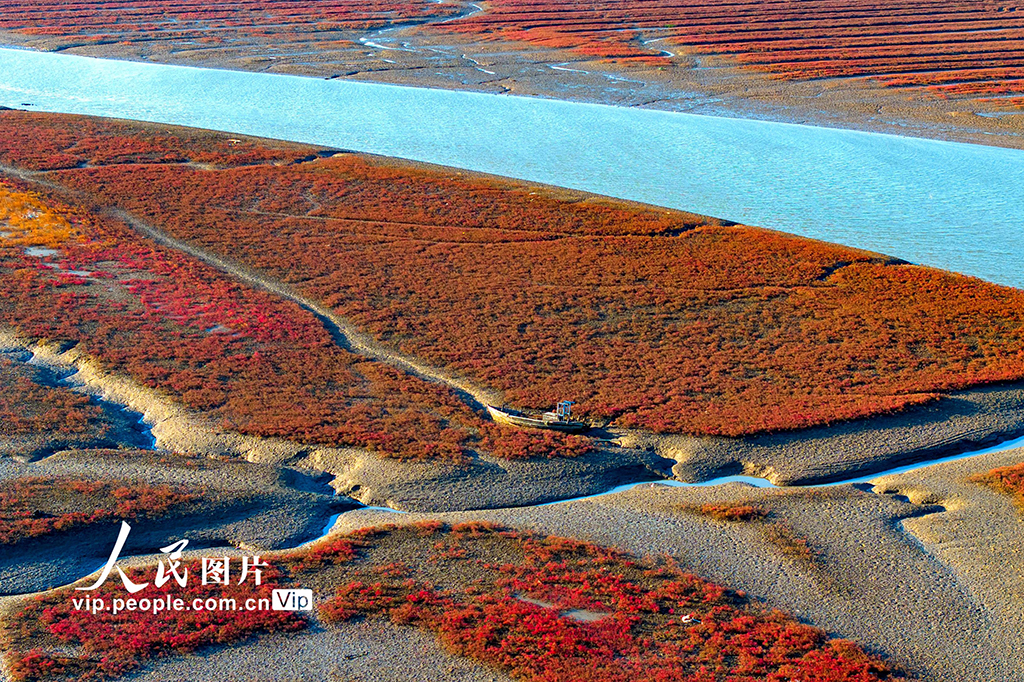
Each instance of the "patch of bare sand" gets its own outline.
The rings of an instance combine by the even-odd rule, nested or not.
[[[438,512],[529,505],[600,493],[626,483],[665,478],[671,463],[650,452],[615,448],[598,450],[577,458],[556,459],[507,460],[490,457],[476,457],[464,466],[447,463],[392,460],[373,456],[360,456],[323,448],[314,451],[299,463],[303,466],[332,472],[337,476],[332,484],[339,493],[356,499],[370,506],[382,506],[405,511]]]
[[[327,629],[315,625],[307,631],[283,635],[267,635],[248,643],[157,662],[144,671],[126,678],[148,682],[177,682],[181,680],[219,680],[225,682],[438,682],[512,682],[510,677],[467,659],[449,654],[443,650],[433,635],[411,628],[395,626],[382,619],[370,619],[355,623],[346,623]]]
[[[972,567],[969,550],[958,545],[962,538],[949,541],[950,550],[964,553],[965,569],[907,533],[920,523],[935,523],[947,514],[935,501],[954,509],[951,499],[919,485],[927,476],[919,471],[908,475],[907,502],[900,494],[877,494],[852,486],[813,490],[755,489],[741,484],[683,489],[651,485],[600,498],[541,507],[441,514],[395,514],[363,509],[341,514],[331,534],[383,523],[405,523],[430,517],[448,520],[489,519],[511,526],[576,537],[616,546],[636,554],[669,554],[694,573],[740,590],[826,630],[832,635],[852,639],[923,680],[997,682],[1020,679],[1024,673],[1019,657],[1020,623],[1003,617],[995,600],[976,587],[977,571],[994,586],[1003,578],[999,568]],[[331,679],[332,664],[342,664],[340,680],[381,680],[504,679],[472,676],[483,670],[467,662],[468,677],[452,676],[449,658],[430,655],[409,672],[405,647],[438,651],[430,635],[377,622],[300,635],[267,637],[251,644],[153,664],[139,679],[287,679]],[[722,522],[699,512],[701,504],[752,504],[765,512],[763,517],[741,522]],[[979,541],[989,537],[985,532],[1019,517],[976,519]],[[1008,502],[980,487],[963,495],[993,496],[994,509],[1007,509]],[[977,469],[1013,462],[1003,453],[991,461],[971,459]],[[300,669],[289,667],[291,660],[301,661]],[[880,489],[897,490],[887,480]],[[798,549],[806,541],[807,553]]]
[[[916,504],[938,504],[945,508],[944,512],[903,520],[904,529],[920,541],[924,548],[950,569],[975,601],[991,615],[990,629],[1001,650],[1013,658],[1020,670],[1024,670],[1024,510],[1014,505],[1010,496],[998,493],[969,478],[996,468],[1024,462],[1024,450],[1013,450],[933,466],[912,473],[883,477],[876,481],[878,489],[904,496]]]
[[[71,380],[85,391],[142,414],[160,449],[212,457],[239,457],[255,463],[292,466],[331,474],[336,492],[372,506],[385,506],[403,510],[440,512],[527,505],[600,493],[625,483],[671,477],[690,482],[739,473],[766,477],[778,484],[813,483],[841,479],[959,452],[1021,433],[1024,428],[1024,390],[1018,384],[958,392],[931,404],[897,414],[786,433],[729,439],[623,433],[617,438],[623,447],[604,447],[581,458],[513,461],[478,456],[464,466],[440,462],[411,462],[385,458],[359,449],[310,446],[281,439],[267,439],[224,431],[210,420],[179,405],[167,397],[124,376],[105,371],[95,361],[75,349],[65,350],[46,343],[28,344],[7,333],[0,336],[0,344],[31,351],[34,361],[73,374]]]

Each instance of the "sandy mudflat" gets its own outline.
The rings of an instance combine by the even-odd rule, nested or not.
[[[181,680],[218,680],[224,682],[490,682],[510,682],[511,678],[467,659],[451,655],[442,650],[432,635],[410,628],[397,627],[383,620],[370,620],[357,623],[347,623],[336,629],[325,629],[315,626],[308,631],[285,635],[266,635],[256,642],[228,647],[207,653],[160,661],[152,665],[145,671],[125,678],[150,682],[177,682]]]
[[[728,439],[622,433],[618,441],[629,447],[610,447],[578,459],[513,462],[479,458],[466,467],[429,463],[389,461],[366,453],[355,456],[336,454],[322,448],[303,460],[304,466],[329,471],[337,476],[334,485],[341,492],[368,504],[410,511],[445,511],[528,505],[604,492],[623,483],[668,478],[696,482],[739,473],[767,478],[778,485],[806,485],[854,478],[912,463],[943,457],[992,445],[1024,433],[1024,390],[1020,383],[953,393],[930,405],[907,410],[902,413],[777,434]]]
[[[289,468],[240,462],[223,462],[138,451],[64,452],[38,462],[24,463],[0,459],[0,482],[21,477],[49,476],[119,481],[174,486],[199,495],[198,499],[176,507],[158,519],[136,519],[123,555],[146,554],[185,537],[192,548],[213,547],[230,548],[243,546],[254,551],[289,548],[320,535],[331,516],[355,506],[352,501],[334,496],[330,488],[313,474]],[[118,522],[108,521],[7,546],[0,555],[0,595],[27,593],[67,584],[97,569],[106,559],[117,536]]]
[[[878,480],[879,488],[905,496],[913,502],[938,504],[946,509],[943,513],[908,519],[903,522],[904,528],[922,542],[927,551],[952,569],[958,581],[991,616],[989,627],[1000,649],[1011,654],[1019,667],[1024,670],[1024,510],[1014,505],[1009,496],[997,493],[982,485],[968,480],[974,474],[1024,461],[1024,450],[1015,450],[930,467],[915,473],[884,477]]]
[[[849,638],[927,682],[1002,682],[1024,678],[1024,635],[1020,616],[1024,583],[1024,515],[1006,498],[965,479],[972,474],[1024,460],[1024,450],[975,457],[874,481],[877,487],[846,485],[821,489],[757,489],[740,483],[707,488],[670,488],[652,484],[588,500],[537,507],[437,514],[398,514],[362,509],[341,514],[333,534],[371,525],[440,517],[448,522],[481,517],[515,527],[591,540],[638,554],[672,554],[687,570],[738,589],[838,636]],[[223,649],[152,663],[137,675],[137,679],[314,680],[506,680],[472,662],[448,657],[428,634],[371,620],[293,635],[272,635]],[[764,520],[727,523],[694,512],[701,503],[726,501],[753,504],[768,512]],[[810,555],[794,554],[786,537],[806,539]]]
[[[712,488],[679,489],[651,485],[595,499],[549,506],[440,516],[447,519],[485,518],[513,526],[588,539],[638,553],[669,553],[696,573],[744,591],[835,635],[851,639],[924,680],[998,682],[1024,678],[1020,621],[1001,614],[1014,604],[1001,595],[1002,573],[983,562],[972,568],[971,549],[962,547],[963,538],[951,539],[948,550],[936,551],[910,531],[925,523],[942,523],[946,513],[928,496],[915,505],[891,494],[875,494],[850,485],[816,491],[754,489],[740,483]],[[723,500],[749,502],[770,510],[769,523],[783,523],[793,535],[806,539],[813,553],[811,560],[789,556],[763,522],[725,523],[682,510],[683,506]],[[412,521],[424,515],[399,516],[358,510],[342,516],[337,529],[351,529],[376,523]],[[976,527],[999,538],[1007,529],[1018,534],[1022,524],[1016,515],[988,518],[977,511]],[[960,466],[987,470],[993,460],[981,457]],[[950,557],[953,548],[963,552],[962,567]],[[995,596],[987,601],[978,597],[986,584]],[[1000,462],[1024,458],[1018,451],[998,458]],[[1000,501],[984,490],[978,494],[999,507]]]
[[[477,458],[470,465],[400,462],[357,450],[308,447],[295,443],[248,438],[225,432],[127,379],[102,372],[87,359],[41,347],[31,349],[43,361],[78,372],[82,385],[112,405],[134,408],[152,423],[158,446],[193,454],[183,459],[150,452],[104,454],[63,451],[30,463],[0,458],[0,479],[44,475],[122,478],[215,491],[204,504],[169,524],[139,529],[137,552],[147,551],[183,534],[209,546],[288,547],[314,536],[345,501],[333,497],[331,488],[368,504],[379,504],[421,513],[398,515],[362,510],[343,514],[337,529],[426,518],[488,518],[513,526],[588,539],[636,553],[671,553],[694,572],[747,592],[837,635],[850,638],[926,680],[998,682],[1023,678],[1024,516],[1005,498],[965,480],[970,474],[1024,459],[1020,451],[984,456],[881,480],[875,492],[849,485],[823,490],[760,490],[738,485],[693,490],[642,486],[631,491],[590,500],[533,508],[524,505],[597,493],[626,482],[672,476],[693,481],[736,472],[765,476],[780,484],[841,479],[983,445],[1024,431],[1024,388],[1016,384],[956,393],[934,404],[895,415],[778,435],[729,439],[620,435],[624,447],[609,447],[580,459],[516,462]],[[426,633],[369,622],[303,634],[269,636],[252,643],[154,664],[139,679],[191,679],[502,680],[506,678],[443,653]],[[110,527],[95,532],[45,540],[5,553],[0,563],[0,592],[23,592],[64,583],[98,564],[110,547]],[[770,511],[769,521],[728,524],[692,513],[692,505],[723,500],[750,502]],[[771,528],[780,526],[810,545],[810,557],[794,556]]]
[[[910,408],[898,413],[787,432],[736,438],[697,438],[682,436],[655,437],[629,434],[623,440],[638,447],[649,447],[663,456],[677,460],[672,473],[683,481],[700,481],[722,475],[741,473],[767,478],[778,485],[806,485],[849,479],[920,461],[926,461],[994,445],[1024,432],[1024,384],[1014,383],[952,393],[931,404]]]

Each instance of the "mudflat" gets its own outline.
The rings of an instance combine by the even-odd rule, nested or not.
[[[1016,591],[993,568],[1012,552],[1021,518],[1010,497],[969,479],[1020,459],[1018,450],[980,456],[855,485],[766,489],[734,484],[702,488],[658,487],[659,478],[695,482],[741,473],[790,487],[840,481],[978,448],[1021,435],[1020,291],[870,253],[687,213],[447,169],[294,144],[129,122],[6,111],[0,145],[0,313],[5,413],[0,443],[3,627],[6,673],[18,680],[92,675],[207,678],[227,672],[289,680],[298,669],[272,663],[286,651],[316,679],[399,679],[416,666],[452,680],[531,679],[550,674],[695,674],[721,641],[738,657],[748,636],[781,643],[756,659],[760,670],[797,679],[838,669],[862,679],[1007,680],[1021,675]],[[186,561],[259,554],[273,561],[265,586],[238,588],[240,599],[300,586],[314,591],[317,610],[308,614],[249,613],[222,620],[163,615],[137,621],[139,639],[119,640],[126,617],[97,620],[67,605],[74,587],[93,579],[118,531],[118,519],[134,525],[123,565],[137,578],[152,570],[160,549],[187,535]],[[491,423],[486,403],[542,410],[569,392],[591,429],[581,437]],[[608,653],[585,660],[547,649],[548,636]],[[646,480],[628,492],[539,506]],[[715,670],[732,675],[740,659],[727,655]],[[224,596],[217,587],[195,585],[189,595]],[[181,626],[189,633],[171,643],[165,632]],[[527,633],[515,630],[524,621],[546,624]],[[493,618],[506,624],[497,634],[482,625]],[[637,633],[656,633],[664,651]]]

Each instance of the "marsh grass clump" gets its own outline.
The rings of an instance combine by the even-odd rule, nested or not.
[[[157,518],[175,508],[197,499],[199,495],[163,485],[50,477],[28,477],[0,483],[0,547],[25,540],[67,531],[103,521]]]
[[[781,519],[777,519],[773,513],[764,507],[744,502],[716,502],[714,503],[694,504],[690,503],[674,505],[675,509],[731,524],[752,524],[758,529],[766,540],[787,558],[814,566],[818,565],[818,558],[808,540],[799,533],[790,525]]]
[[[1024,510],[1024,463],[997,468],[985,473],[974,475],[969,480],[986,486],[995,491],[1012,497],[1016,505]]]
[[[768,510],[760,506],[746,503],[721,502],[719,503],[689,504],[679,505],[678,508],[686,512],[692,513],[711,518],[719,521],[736,523],[741,522],[762,521],[769,516]]]
[[[815,563],[816,556],[808,540],[789,525],[780,521],[767,524],[763,527],[764,537],[778,549],[786,557],[806,563]]]
[[[109,437],[113,426],[105,418],[101,407],[93,403],[88,396],[73,391],[66,387],[48,385],[36,379],[33,372],[0,354],[0,436],[13,436],[44,433],[53,433],[59,437],[93,435],[98,438]]]

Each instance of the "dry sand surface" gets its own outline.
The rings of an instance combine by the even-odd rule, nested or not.
[[[940,504],[945,512],[904,520],[904,528],[921,542],[925,549],[953,571],[957,580],[990,615],[989,627],[1000,649],[1010,654],[1020,670],[1024,670],[1024,510],[1014,505],[1009,496],[997,493],[981,484],[969,480],[973,475],[1024,461],[1024,450],[1013,450],[934,466],[912,473],[878,478],[878,489],[906,497],[915,504]]]

